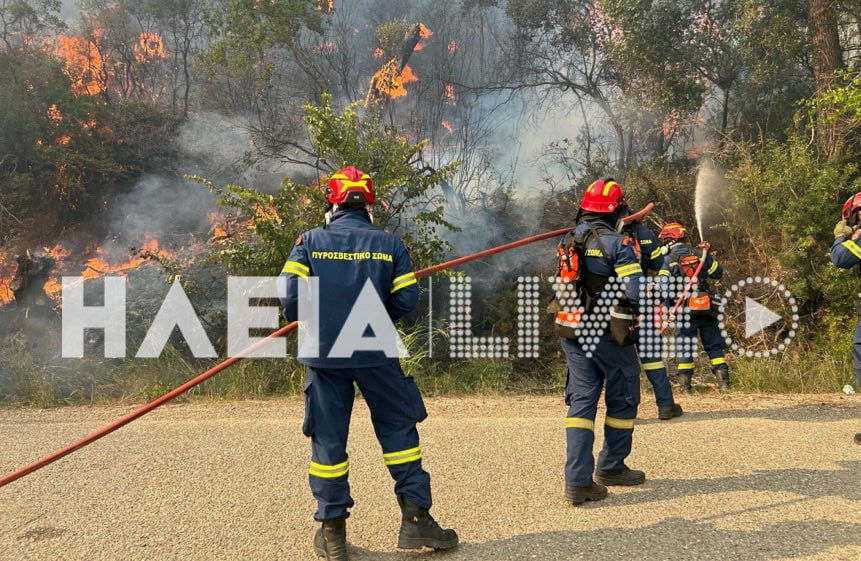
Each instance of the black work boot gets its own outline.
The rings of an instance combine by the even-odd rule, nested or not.
[[[715,369],[715,373],[718,378],[718,387],[720,391],[729,391],[729,373],[727,367],[719,367]]]
[[[427,509],[418,506],[402,495],[398,495],[398,502],[402,512],[402,520],[399,533],[397,547],[403,549],[420,549],[425,546],[437,549],[447,549],[452,548],[458,544],[458,537],[454,529],[442,529],[429,513]]]
[[[317,529],[315,533],[313,542],[315,551],[319,556],[323,557],[328,561],[348,561],[346,534],[346,517],[323,520],[321,528]]]
[[[632,486],[639,485],[645,482],[645,474],[643,471],[627,468],[623,471],[618,473],[612,474],[601,473],[596,471],[595,476],[596,481],[607,486]]]
[[[607,487],[593,481],[589,485],[585,486],[578,486],[566,485],[565,490],[565,495],[566,501],[576,506],[580,505],[587,501],[598,501],[607,497]]]
[[[681,416],[683,412],[681,405],[674,403],[673,404],[664,406],[658,406],[658,413],[659,419],[664,420],[668,420],[677,417]]]
[[[854,442],[857,444],[861,445],[861,433],[856,433],[854,438]]]
[[[677,374],[677,379],[681,393],[690,394],[692,390],[691,383],[692,374]]]

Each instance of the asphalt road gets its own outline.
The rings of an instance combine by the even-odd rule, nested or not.
[[[861,430],[861,396],[766,396],[708,393],[680,398],[686,415],[670,421],[659,421],[647,395],[635,431],[630,466],[647,471],[647,483],[637,488],[612,488],[606,500],[574,508],[563,501],[564,405],[559,397],[427,398],[430,417],[420,425],[424,463],[432,478],[435,518],[459,532],[462,544],[451,552],[406,552],[395,549],[399,513],[364,404],[357,402],[350,441],[352,491],[356,502],[347,526],[352,559],[390,561],[426,559],[451,561],[500,560],[861,560],[861,449],[851,438]],[[294,398],[274,401],[171,403],[48,466],[0,488],[0,561],[203,561],[312,560],[313,504],[307,485],[308,442],[301,434],[302,401]],[[46,410],[0,409],[0,473],[10,472],[80,438],[131,411],[134,405]]]

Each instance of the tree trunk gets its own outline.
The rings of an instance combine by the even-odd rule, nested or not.
[[[809,0],[809,16],[811,24],[811,44],[814,79],[817,94],[827,91],[835,82],[837,71],[843,67],[842,56],[838,30],[837,0]],[[815,129],[818,146],[825,156],[830,156],[837,152],[841,143],[838,121],[832,118],[833,108],[823,107],[815,117]]]

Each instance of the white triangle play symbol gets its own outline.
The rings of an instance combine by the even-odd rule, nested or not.
[[[776,313],[749,297],[745,297],[745,337],[748,338],[776,322],[783,317]]]

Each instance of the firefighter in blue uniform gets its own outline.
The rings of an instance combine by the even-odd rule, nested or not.
[[[861,191],[850,197],[843,205],[841,211],[842,218],[836,225],[834,231],[834,240],[830,249],[831,260],[834,265],[841,268],[848,269],[861,265],[861,247],[859,243],[861,239],[861,200]],[[857,384],[861,387],[861,283],[859,285],[856,307],[856,313],[857,317],[853,337],[852,353],[854,370]],[[856,433],[854,440],[857,444],[861,444],[861,433]],[[859,276],[861,276],[861,267],[859,267]]]
[[[588,186],[579,205],[573,239],[582,243],[583,251],[579,289],[583,311],[578,320],[584,327],[579,336],[560,336],[560,344],[566,358],[567,370],[565,401],[568,406],[566,421],[566,460],[564,471],[566,500],[575,505],[603,499],[607,494],[606,485],[638,485],[646,481],[644,472],[631,469],[624,462],[631,452],[633,429],[640,397],[639,375],[640,367],[633,342],[633,329],[643,272],[632,243],[623,243],[624,238],[617,229],[622,217],[629,214],[620,184],[610,179],[601,179]],[[603,445],[596,462],[593,452],[595,419],[602,388],[605,393],[606,410]],[[612,307],[609,330],[607,324],[608,301],[601,293],[620,296],[618,304]],[[622,278],[618,286],[620,294],[612,289],[605,293],[605,285]],[[594,321],[596,330],[585,325]]]
[[[686,314],[678,329],[677,362],[677,380],[682,393],[690,393],[697,339],[701,339],[703,347],[709,359],[712,372],[716,375],[719,389],[723,391],[728,390],[730,379],[724,352],[726,344],[722,334],[717,315],[719,295],[710,289],[709,280],[719,280],[723,274],[723,267],[708,250],[707,244],[694,248],[689,243],[687,230],[680,222],[669,222],[662,227],[658,236],[663,245],[662,249],[665,253],[664,262],[659,274],[687,284],[697,274],[683,303]],[[696,272],[705,251],[705,261]],[[677,297],[681,297],[683,290],[677,291]]]
[[[675,403],[663,356],[663,348],[660,330],[660,311],[652,305],[657,298],[650,298],[650,302],[642,305],[642,320],[633,333],[642,368],[652,386],[660,420],[667,420],[683,415],[683,410],[680,404]],[[654,233],[639,220],[632,220],[623,226],[622,233],[630,237],[640,258],[641,267],[644,273],[650,272],[656,275],[661,269],[664,259],[660,243]],[[659,286],[650,284],[645,290],[650,291],[657,290]]]
[[[425,546],[437,549],[453,548],[459,541],[454,530],[441,528],[429,513],[432,502],[429,474],[422,468],[422,454],[416,424],[428,416],[414,378],[404,375],[392,341],[368,347],[366,326],[380,339],[380,325],[391,326],[390,339],[397,339],[392,322],[411,311],[417,304],[419,291],[409,254],[399,239],[372,224],[367,206],[376,200],[370,176],[350,165],[331,175],[325,195],[330,205],[325,225],[303,233],[296,241],[281,272],[283,312],[287,320],[308,320],[299,316],[302,298],[316,299],[319,320],[317,338],[300,344],[298,360],[306,366],[304,434],[311,438],[311,459],[309,465],[309,485],[318,505],[313,518],[322,524],[313,537],[314,550],[329,561],[348,560],[345,521],[353,504],[348,479],[350,463],[346,448],[356,384],[368,405],[375,433],[382,448],[382,458],[395,482],[394,490],[403,515],[397,543],[399,548],[419,549]],[[344,352],[342,333],[348,324],[357,325],[354,308],[364,311],[359,316],[361,328],[353,347]],[[379,311],[376,321],[367,316]]]

